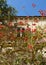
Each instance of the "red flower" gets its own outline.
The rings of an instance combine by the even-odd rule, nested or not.
[[[25,24],[21,21],[17,23],[20,25],[24,25]]]
[[[34,47],[30,44],[28,44],[28,49],[32,49]]]
[[[32,3],[32,7],[35,8],[36,6],[36,4]]]
[[[11,27],[12,26],[12,22],[9,22],[8,25],[9,26]]]
[[[31,33],[32,32],[36,32],[36,29],[32,29]]]
[[[37,24],[34,24],[36,23],[32,24],[34,26]]]
[[[37,11],[39,12],[41,16],[46,16],[46,11],[42,10]]]
[[[4,28],[5,26],[4,25],[0,25],[0,29]]]
[[[28,37],[24,37],[24,41],[27,41],[28,39]]]
[[[28,27],[26,30],[29,31],[31,31],[31,28]]]
[[[24,32],[24,30],[20,30],[20,32]]]
[[[0,37],[3,37],[3,33],[1,31],[0,33]]]
[[[18,31],[19,30],[15,30],[16,34]]]
[[[10,37],[11,40],[15,40],[15,37],[13,36]]]

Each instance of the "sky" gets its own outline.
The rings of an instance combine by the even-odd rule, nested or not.
[[[13,7],[18,11],[17,16],[40,16],[40,13],[37,11],[42,10],[46,11],[46,0],[7,0],[7,3],[8,5]]]

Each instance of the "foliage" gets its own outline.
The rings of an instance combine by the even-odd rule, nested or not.
[[[8,6],[7,1],[8,0],[0,0],[0,19],[8,19],[9,20],[11,16],[16,15],[17,12],[16,9],[12,8],[14,7]]]
[[[19,31],[14,30],[14,28],[12,28],[12,31],[11,28],[8,27],[6,25],[5,28],[0,29],[0,63],[2,63],[1,65],[3,64],[4,65],[6,64],[6,65],[42,65],[44,63],[44,65],[46,65],[46,62],[45,61],[46,61],[46,57],[43,57],[43,54],[42,53],[45,51],[42,52],[43,48],[46,47],[46,42],[45,41],[41,41],[42,38],[44,40],[43,38],[45,37],[46,38],[45,35],[46,35],[46,32],[44,32],[44,30],[45,28],[44,29],[41,29],[40,27],[37,27],[36,31],[35,32],[29,31],[29,29],[28,30],[26,29],[24,31],[19,30]],[[19,37],[17,37],[18,32],[20,33],[21,32],[21,33],[24,33],[23,36],[19,36]],[[43,60],[43,59],[45,59]],[[14,31],[13,30],[14,30]],[[43,32],[44,32],[44,33]],[[45,34],[45,35],[44,35]],[[2,58],[1,57],[2,57]],[[3,62],[2,62],[3,61]]]

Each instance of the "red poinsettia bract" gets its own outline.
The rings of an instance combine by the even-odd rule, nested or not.
[[[12,40],[15,40],[15,37],[13,35],[9,38]]]
[[[0,34],[0,38],[4,36],[4,35],[1,31]]]
[[[40,10],[37,12],[39,12],[41,16],[46,16],[46,10]]]
[[[32,7],[35,8],[36,6],[36,4],[32,3]]]
[[[8,25],[9,26],[11,27],[12,26],[12,22],[9,22]]]
[[[28,39],[28,37],[24,37],[24,41],[27,41]]]
[[[21,30],[19,31],[23,33],[24,31],[25,30]]]
[[[31,28],[28,27],[26,30],[29,31],[31,31]]]
[[[24,25],[25,24],[21,21],[17,23],[20,25]]]
[[[30,44],[28,44],[28,49],[33,49],[33,46]]]
[[[36,29],[32,29],[31,33],[32,31],[33,33],[36,32]]]
[[[34,24],[31,25],[36,26],[35,22]]]
[[[4,28],[5,26],[4,25],[0,25],[0,29]]]

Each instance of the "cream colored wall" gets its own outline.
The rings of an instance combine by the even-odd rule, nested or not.
[[[41,21],[43,20],[41,20],[38,22],[37,23],[32,20],[29,20],[29,18],[27,23],[31,26],[28,27],[34,27],[34,28],[36,27],[31,25],[34,23],[37,25],[35,26],[41,26],[43,28],[46,24],[46,20]],[[20,22],[21,21],[25,23],[25,19],[22,20],[18,19],[17,22]],[[27,26],[21,26],[26,28],[28,26],[26,25]]]
[[[41,26],[43,28],[46,24],[46,20],[41,21],[43,20],[41,20],[38,22],[37,23],[32,20],[27,19],[29,20],[27,20],[28,22],[26,22],[26,24],[28,23],[30,26],[28,27],[32,27],[35,28],[35,26],[32,26],[32,23],[36,23],[36,26]],[[23,21],[21,22],[25,23],[25,21],[27,21],[24,19],[22,20],[18,19],[17,22]],[[12,24],[14,27],[14,23],[16,23],[16,21],[14,19]],[[26,28],[27,28],[27,25],[25,25],[24,26],[20,26]],[[6,22],[7,22],[7,21],[6,20]]]

